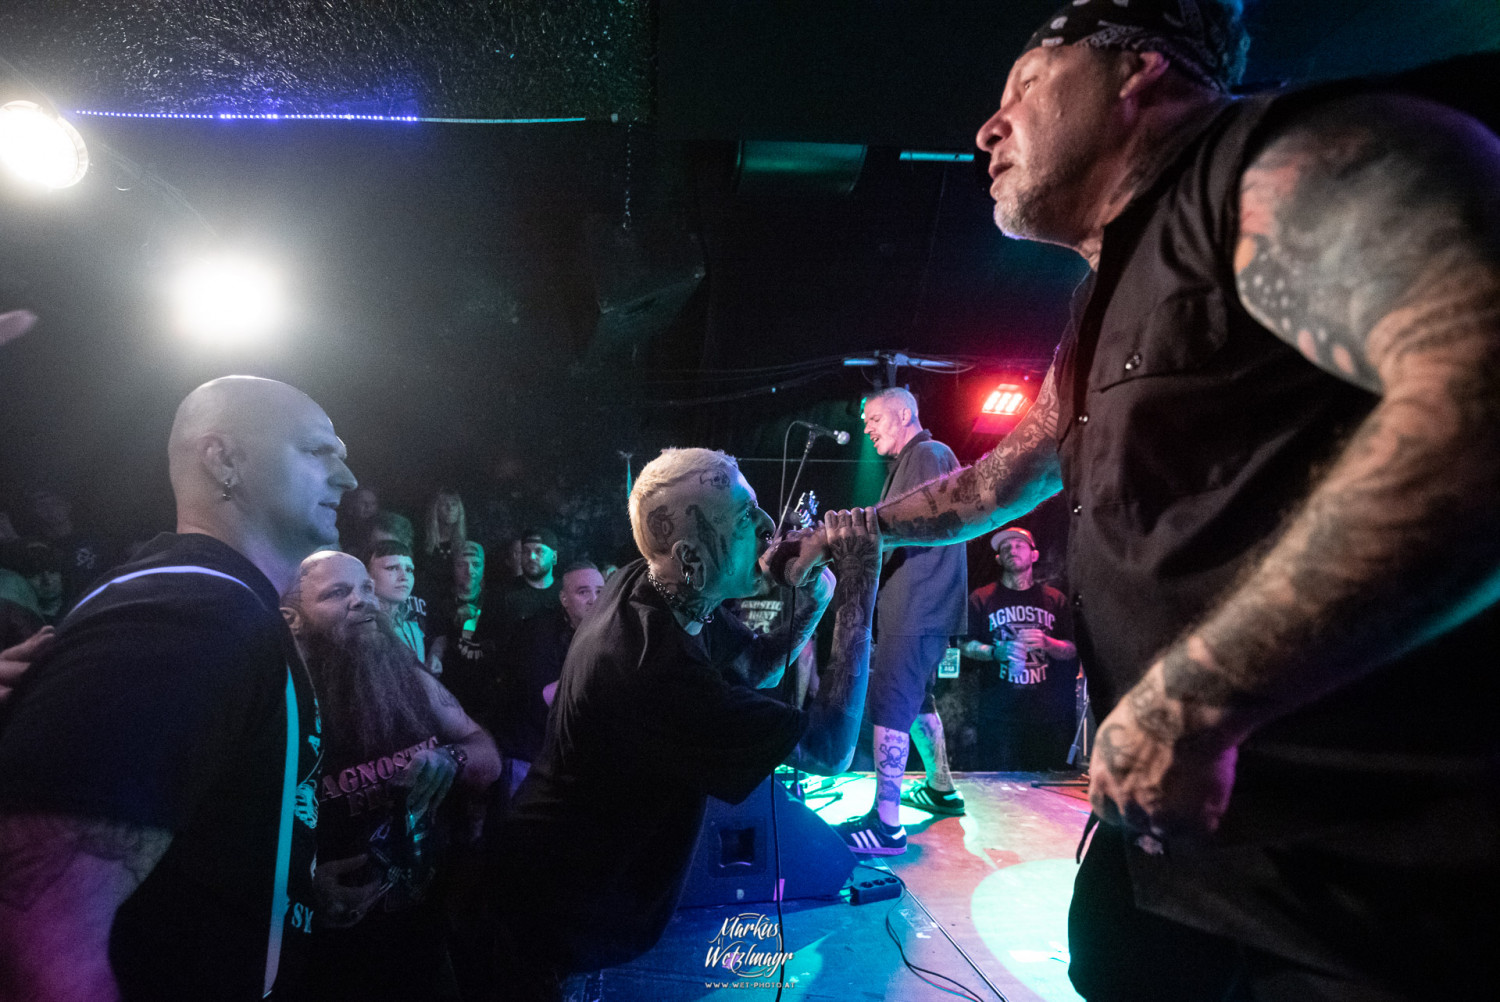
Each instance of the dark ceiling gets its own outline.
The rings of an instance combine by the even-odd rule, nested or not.
[[[0,311],[25,306],[43,319],[27,337],[0,347],[0,507],[26,482],[53,481],[118,508],[127,523],[159,522],[167,508],[163,443],[175,401],[202,379],[238,370],[286,378],[322,401],[347,441],[358,472],[410,507],[436,483],[482,485],[539,466],[620,471],[619,450],[646,459],[665,443],[707,444],[752,457],[777,456],[787,419],[800,415],[858,431],[857,406],[872,370],[842,368],[838,357],[885,348],[962,357],[976,368],[961,376],[905,371],[936,430],[969,459],[993,441],[967,434],[976,399],[1003,373],[1035,374],[1057,341],[1082,264],[1067,251],[1007,241],[995,232],[979,165],[901,160],[902,151],[968,152],[1021,42],[1056,3],[685,0],[586,2],[332,0],[243,4],[11,1],[0,15],[0,85],[24,97],[23,76],[66,112],[410,115],[425,118],[583,118],[542,124],[144,119],[72,115],[96,156],[85,183],[46,198],[0,188]],[[1492,0],[1263,0],[1249,5],[1252,80],[1309,79],[1390,70],[1500,44],[1500,6]],[[179,338],[165,321],[164,287],[178,262],[217,245],[251,249],[286,272],[296,313],[277,339],[252,347],[203,346]],[[840,145],[853,166],[813,162],[811,146],[766,152],[743,141]]]

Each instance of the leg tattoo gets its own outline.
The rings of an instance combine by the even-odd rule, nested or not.
[[[936,712],[919,714],[910,732],[912,739],[926,767],[926,780],[928,787],[945,793],[954,789],[946,750],[944,729],[940,717]]]
[[[908,756],[910,739],[906,733],[876,725],[874,729],[875,754],[877,779],[876,808],[883,822],[894,825],[899,823],[899,798]]]

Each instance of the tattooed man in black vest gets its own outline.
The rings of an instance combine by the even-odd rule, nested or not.
[[[1474,998],[1495,984],[1499,732],[1473,716],[1492,706],[1500,553],[1500,147],[1490,53],[1390,78],[1233,97],[1246,45],[1236,5],[1202,0],[1074,0],[1047,19],[1010,71],[998,109],[977,135],[989,163],[997,226],[1009,235],[1072,247],[1092,267],[1039,398],[1016,430],[983,460],[879,506],[887,544],[940,544],[985,534],[1062,489],[1072,515],[1067,579],[1100,727],[1091,766],[1093,808],[1103,821],[1082,863],[1071,916],[1072,979],[1087,999],[1251,998]]]

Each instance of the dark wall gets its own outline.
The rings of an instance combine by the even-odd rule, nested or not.
[[[441,482],[491,496],[531,480],[565,495],[578,483],[623,488],[624,451],[638,466],[666,444],[709,444],[746,457],[762,495],[775,493],[782,432],[796,415],[859,432],[858,407],[872,372],[840,366],[841,355],[887,349],[962,357],[977,367],[958,377],[904,370],[934,430],[970,460],[994,441],[968,435],[977,398],[1004,373],[1032,372],[1051,355],[1082,265],[1070,252],[999,237],[978,165],[901,162],[902,148],[967,149],[1015,50],[1051,4],[671,2],[617,5],[604,21],[591,5],[457,5],[492,19],[457,18],[449,47],[437,21],[419,19],[422,42],[406,62],[350,59],[418,29],[393,21],[367,37],[352,20],[267,47],[266,36],[205,36],[218,48],[193,55],[170,36],[199,6],[153,22],[128,3],[10,4],[0,16],[0,52],[68,100],[107,99],[138,110],[193,109],[282,93],[303,102],[380,99],[393,68],[426,59],[415,79],[448,111],[495,113],[504,94],[546,114],[582,113],[586,123],[506,126],[78,119],[97,161],[81,186],[42,199],[0,183],[0,309],[32,307],[43,320],[28,336],[0,347],[0,510],[31,480],[59,480],[131,525],[160,525],[169,515],[163,446],[174,403],[197,382],[233,370],[288,378],[323,402],[348,441],[357,473],[409,510]],[[1431,3],[1267,0],[1251,5],[1251,77],[1324,76],[1392,68],[1500,42],[1500,9],[1490,1]],[[294,313],[278,339],[239,348],[187,342],[170,328],[163,289],[180,260],[216,246],[248,247],[285,269]],[[735,180],[739,139],[834,140],[868,147],[848,194],[740,193]],[[662,297],[646,296],[635,339],[601,364],[593,352],[610,274],[658,276]],[[690,249],[609,259],[588,236],[615,228],[687,233]],[[815,463],[810,474],[829,505],[864,500],[879,464]],[[474,63],[475,41],[506,25],[520,49],[491,65]],[[339,86],[307,70],[322,46]],[[821,442],[813,458],[855,457]]]

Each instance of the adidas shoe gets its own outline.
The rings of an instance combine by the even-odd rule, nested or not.
[[[921,780],[906,787],[900,798],[900,803],[937,815],[950,816],[963,816],[966,812],[965,803],[962,797],[956,790],[943,792],[934,789]]]
[[[851,819],[837,826],[836,829],[853,853],[865,855],[895,855],[905,853],[907,844],[907,836],[903,826],[886,826],[875,812],[871,812],[865,816]]]

